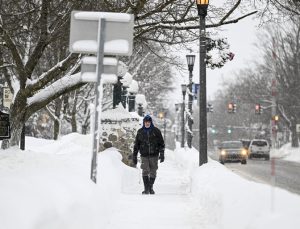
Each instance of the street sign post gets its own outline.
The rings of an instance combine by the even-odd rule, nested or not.
[[[3,92],[3,98],[2,105],[5,107],[10,108],[11,102],[12,104],[13,95],[10,90],[9,87],[4,87],[2,88]]]
[[[122,13],[92,12],[73,11],[71,15],[71,23],[69,48],[70,52],[75,53],[97,54],[96,64],[96,68],[89,64],[91,66],[84,66],[87,63],[83,63],[83,69],[82,79],[88,82],[96,82],[95,91],[96,96],[95,101],[95,119],[93,131],[93,144],[91,170],[91,180],[96,183],[97,169],[97,156],[100,138],[99,131],[101,109],[102,77],[106,70],[104,60],[105,60],[104,55],[108,55],[117,56],[115,55],[129,56],[132,54],[133,30],[133,15]],[[91,68],[97,73],[95,74],[91,72]],[[89,74],[85,76],[84,74]]]

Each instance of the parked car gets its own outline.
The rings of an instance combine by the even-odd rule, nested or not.
[[[270,158],[270,146],[267,140],[263,139],[253,139],[250,144],[249,149],[249,159],[251,159],[255,157],[260,158],[265,158],[265,160],[269,160]]]
[[[225,164],[225,162],[232,161],[238,161],[242,163],[242,164],[246,164],[247,162],[247,150],[243,145],[241,141],[225,141],[221,143],[219,147],[219,160],[221,164]]]

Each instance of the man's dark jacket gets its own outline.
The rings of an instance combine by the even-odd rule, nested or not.
[[[139,129],[137,133],[134,146],[133,155],[136,158],[139,151],[141,155],[143,157],[150,157],[159,156],[159,154],[164,154],[165,145],[164,142],[161,132],[159,129],[153,126],[152,128],[147,131],[144,130],[144,128]]]

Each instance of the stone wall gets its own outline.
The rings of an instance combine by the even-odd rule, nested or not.
[[[134,142],[137,131],[140,127],[140,120],[138,116],[130,113],[122,107],[118,107],[118,108],[111,110],[103,112],[101,116],[101,129],[100,148],[100,152],[108,148],[113,147],[117,148],[123,157],[123,162],[128,165],[132,167],[131,155],[133,150]]]

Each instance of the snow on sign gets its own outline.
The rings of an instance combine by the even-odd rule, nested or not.
[[[10,90],[9,87],[4,87],[2,88],[3,92],[3,106],[9,108],[10,108],[11,102],[12,104],[13,95]]]
[[[92,56],[86,56],[82,58],[81,63],[81,78],[82,82],[97,82],[96,67],[97,69],[97,58]],[[104,69],[104,70],[102,74],[102,79],[104,84],[113,84],[117,82],[117,73],[118,61],[116,58],[110,57],[105,57],[103,61]]]
[[[100,33],[99,30],[100,19],[104,17],[106,24],[105,32],[104,53],[106,55],[113,55],[130,56],[132,53],[133,31],[133,27],[134,23],[133,19],[133,15],[122,13],[94,12],[82,11],[72,11],[71,19],[70,38],[69,46],[70,52],[75,53],[81,53],[96,54],[98,49],[98,38]]]

